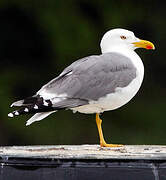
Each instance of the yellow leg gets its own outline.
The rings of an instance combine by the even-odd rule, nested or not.
[[[107,144],[104,139],[101,125],[102,124],[102,120],[100,118],[98,113],[96,113],[96,122],[98,130],[100,141],[100,146],[103,147],[121,147],[124,145],[114,144]]]

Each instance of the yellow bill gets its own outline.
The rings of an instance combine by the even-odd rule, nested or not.
[[[140,41],[136,42],[133,43],[135,47],[149,49],[153,49],[154,51],[155,47],[154,44],[149,41],[145,40],[141,40],[140,38]]]

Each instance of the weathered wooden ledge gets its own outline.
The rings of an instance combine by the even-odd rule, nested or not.
[[[125,145],[124,147],[116,148],[102,148],[98,145],[57,145],[55,146],[12,146],[0,147],[0,180],[11,180],[9,179],[18,180],[22,179],[27,180],[43,180],[47,179],[68,180],[96,180],[100,179],[127,180],[166,180],[166,146],[146,145]]]
[[[0,147],[0,157],[3,159],[12,157],[19,158],[30,158],[59,159],[115,159],[131,159],[136,160],[140,159],[151,160],[166,160],[166,146],[148,145],[126,145],[122,147],[116,148],[102,148],[98,145],[57,145],[55,146],[52,145],[48,146],[12,146]]]

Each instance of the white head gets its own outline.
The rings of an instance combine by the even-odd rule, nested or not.
[[[119,29],[113,29],[105,33],[102,39],[100,44],[102,53],[104,53],[114,51],[119,49],[120,50],[124,49],[135,50],[137,48],[143,48],[150,49],[154,49],[154,45],[150,42],[149,41],[141,40],[135,36],[133,32],[128,30],[117,28]]]

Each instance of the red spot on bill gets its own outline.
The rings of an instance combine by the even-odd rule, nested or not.
[[[148,45],[147,44],[146,49],[152,49],[154,48],[150,45]]]

